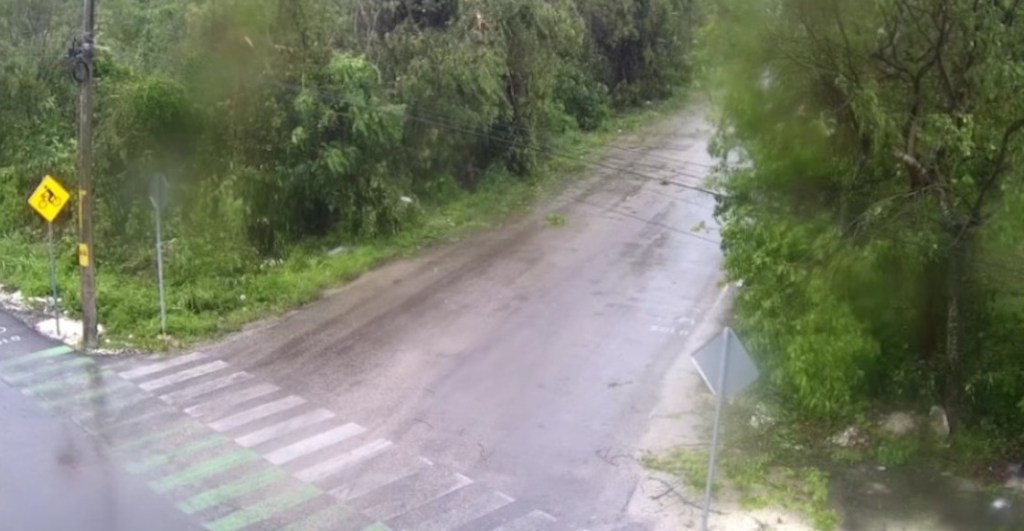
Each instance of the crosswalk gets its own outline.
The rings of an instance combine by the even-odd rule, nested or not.
[[[566,529],[551,515],[479,483],[465,475],[377,435],[371,429],[244,371],[234,370],[229,363],[198,352],[167,359],[152,358],[110,361],[90,358],[61,345],[27,354],[6,357],[0,350],[0,379],[71,419],[111,447],[129,472],[143,478],[150,488],[171,498],[183,512],[192,515],[210,530],[265,529],[402,530],[519,531]]]

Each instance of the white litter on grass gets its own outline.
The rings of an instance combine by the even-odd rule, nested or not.
[[[82,322],[78,320],[67,318],[61,318],[59,323],[60,333],[57,332],[57,324],[55,318],[50,318],[41,321],[35,325],[37,331],[47,336],[61,341],[69,345],[77,345],[81,343],[82,337]],[[98,325],[98,333],[101,337],[104,332],[103,325]]]
[[[1009,508],[1011,504],[1006,498],[998,498],[992,502],[993,509],[997,510],[1001,510]]]
[[[829,439],[829,443],[842,448],[846,448],[866,444],[867,440],[865,435],[855,426],[850,426],[842,432],[834,435]]]
[[[260,265],[260,270],[270,269],[283,264],[285,262],[281,259],[268,259],[263,261]]]
[[[4,285],[0,284],[0,308],[18,312],[33,313],[41,311],[49,311],[53,306],[53,299],[49,297],[26,297],[20,290],[8,291]],[[58,298],[58,301],[62,300]]]
[[[9,293],[3,290],[3,286],[0,284],[0,306],[11,307],[17,309],[24,309],[25,302],[22,293],[19,291]]]
[[[750,426],[755,429],[760,429],[769,427],[775,424],[776,420],[775,416],[768,405],[762,402],[757,404],[750,419]]]
[[[25,297],[20,291],[6,291],[4,285],[0,284],[0,309],[41,317],[41,312],[52,312],[52,300],[48,298]],[[60,321],[61,334],[57,334],[55,318],[49,317],[33,325],[35,329],[42,334],[61,341],[72,346],[78,346],[81,341],[82,321],[61,316]],[[135,351],[129,348],[99,348],[90,350],[90,354],[111,355],[119,355]],[[98,331],[101,337],[104,332],[104,328],[99,324]]]

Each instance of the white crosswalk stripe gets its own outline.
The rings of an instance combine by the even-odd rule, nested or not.
[[[493,529],[490,531],[536,531],[549,528],[557,521],[553,516],[543,511],[535,510],[524,516]]]
[[[175,373],[139,384],[139,388],[146,391],[153,391],[183,382],[188,380],[224,369],[228,366],[225,362],[218,360],[212,362]]]
[[[388,522],[393,529],[403,529],[414,528],[418,531],[443,531],[456,528],[508,505],[516,500],[507,495],[476,485],[469,485],[444,495],[438,496],[434,501],[426,503],[399,516]]]
[[[186,414],[198,418],[216,418],[224,415],[233,408],[243,403],[275,392],[279,390],[277,386],[267,383],[263,383],[223,396],[217,396],[206,402],[196,405],[188,407],[183,410]]]
[[[387,485],[351,501],[352,506],[370,517],[383,521],[389,520],[458,490],[473,484],[471,479],[459,473],[455,473],[439,468],[430,468],[406,479]]]
[[[299,406],[307,401],[302,398],[294,395],[290,395],[286,397],[272,402],[266,403],[227,417],[209,423],[209,427],[217,431],[225,431],[240,427],[260,419]]]
[[[204,382],[176,391],[162,395],[159,398],[166,403],[171,404],[180,404],[196,398],[203,395],[228,387],[232,385],[250,380],[253,375],[243,372],[237,372],[226,376]]]
[[[541,531],[553,528],[558,521],[546,512],[536,510],[524,515],[512,497],[476,483],[465,475],[436,464],[416,453],[404,453],[390,439],[356,440],[369,430],[353,422],[337,421],[334,411],[299,407],[308,403],[304,397],[287,394],[270,382],[256,382],[256,376],[246,371],[229,372],[229,364],[197,352],[187,355],[134,368],[126,364],[118,375],[134,383],[144,396],[171,406],[216,432],[229,432],[235,444],[263,455],[263,463],[285,468],[292,482],[299,481],[321,488],[327,499],[344,504],[368,522],[383,522],[395,529],[416,529],[420,531],[439,531],[473,526],[483,527],[505,522],[491,531]],[[120,434],[137,433],[142,425],[166,416],[143,410],[119,410],[106,428]],[[45,371],[58,372],[71,364],[60,363]]]
[[[196,352],[191,354],[152,364],[126,371],[120,372],[119,375],[123,378],[131,380],[190,363],[207,358],[204,353]]]
[[[309,467],[296,473],[295,477],[310,483],[322,480],[350,465],[354,464],[378,454],[386,450],[394,444],[390,441],[378,439],[328,460]]]
[[[344,472],[344,476],[340,478],[332,478],[332,481],[337,482],[338,486],[328,491],[331,495],[343,501],[347,501],[365,494],[418,473],[427,468],[434,466],[431,461],[423,457],[404,453],[397,450],[355,466]]]
[[[243,447],[250,447],[258,445],[288,434],[307,426],[332,418],[335,416],[332,412],[322,409],[319,409],[294,417],[273,425],[239,437],[234,440]]]
[[[264,456],[271,463],[281,465],[359,434],[365,432],[365,428],[352,423],[348,423],[339,427],[326,431],[272,452]]]

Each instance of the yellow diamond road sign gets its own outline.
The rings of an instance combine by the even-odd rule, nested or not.
[[[52,177],[48,175],[42,181],[35,191],[30,197],[28,201],[31,207],[39,213],[46,221],[51,222],[57,217],[67,203],[70,197],[70,193],[59,183]]]

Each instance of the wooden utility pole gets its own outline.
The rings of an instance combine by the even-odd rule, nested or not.
[[[84,78],[80,80],[79,134],[79,256],[81,283],[82,320],[83,324],[82,338],[84,349],[91,349],[97,347],[98,325],[96,305],[95,262],[93,250],[93,160],[93,133],[95,74],[94,52],[95,24],[95,0],[84,0],[83,40],[81,54]]]

